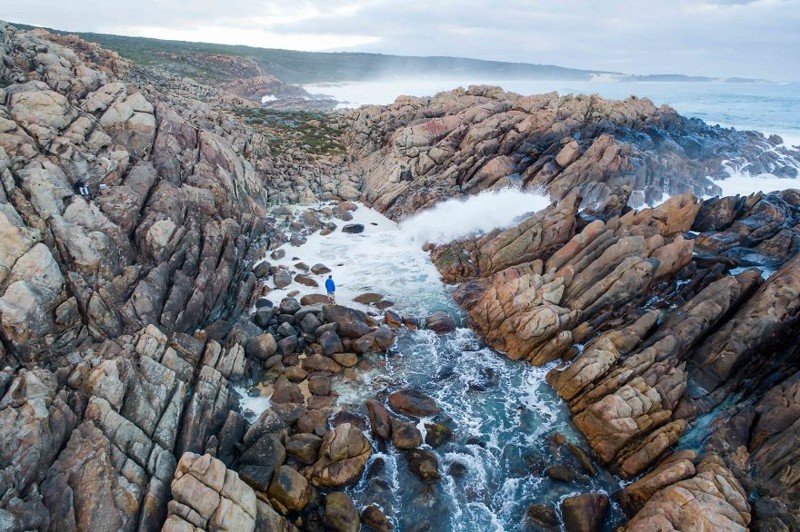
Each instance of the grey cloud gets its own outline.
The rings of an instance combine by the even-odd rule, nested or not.
[[[142,26],[189,29],[206,25],[219,25],[291,35],[312,34],[373,36],[377,41],[356,50],[405,55],[453,55],[498,60],[555,64],[578,68],[640,73],[674,73],[790,79],[800,78],[800,0],[677,0],[666,2],[657,0],[577,1],[549,0],[477,0],[467,3],[458,1],[381,0],[306,0],[289,3],[264,0],[199,0],[190,4],[170,5],[154,0],[119,0],[113,3],[90,0],[73,0],[68,10],[57,0],[13,0],[4,8],[2,17],[75,30],[79,29],[101,31],[105,28]],[[311,13],[302,19],[275,17],[294,13]]]

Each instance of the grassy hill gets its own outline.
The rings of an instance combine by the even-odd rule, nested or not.
[[[287,83],[301,84],[324,82],[358,81],[383,77],[405,77],[434,72],[439,76],[470,76],[492,79],[537,79],[588,80],[592,75],[606,72],[573,69],[550,65],[488,61],[451,57],[423,57],[401,56],[366,53],[327,53],[258,48],[245,46],[187,42],[91,33],[64,32],[47,28],[55,33],[75,33],[85,40],[97,43],[141,65],[160,65],[178,73],[211,80],[229,77],[212,62],[204,60],[209,56],[229,56],[253,61],[268,73]],[[13,24],[26,30],[32,27],[22,24]]]

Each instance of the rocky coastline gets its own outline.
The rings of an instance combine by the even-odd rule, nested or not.
[[[800,358],[796,342],[800,304],[800,194],[797,190],[730,198],[696,199],[717,192],[709,177],[724,176],[727,165],[796,178],[800,154],[772,137],[709,126],[638,98],[615,102],[592,96],[519,96],[494,87],[469,87],[427,98],[400,97],[390,106],[345,111],[332,117],[343,150],[313,151],[305,136],[277,147],[272,126],[241,116],[280,82],[247,64],[215,57],[216,65],[237,78],[221,89],[176,73],[147,70],[95,45],[73,37],[0,25],[0,425],[0,530],[391,530],[398,521],[379,504],[357,507],[347,489],[366,477],[371,455],[389,446],[402,451],[407,469],[431,491],[446,474],[435,450],[452,436],[450,425],[437,419],[441,404],[411,387],[365,401],[356,412],[340,407],[332,385],[371,368],[367,354],[390,351],[400,330],[422,327],[446,336],[457,327],[452,315],[401,316],[375,293],[362,296],[370,312],[329,303],[324,296],[264,298],[267,291],[314,284],[326,265],[283,267],[272,264],[283,245],[300,247],[310,234],[345,230],[357,199],[397,221],[441,200],[511,186],[546,190],[554,204],[508,228],[427,249],[475,331],[493,348],[521,364],[554,364],[546,379],[566,403],[587,446],[552,433],[551,446],[594,476],[597,464],[628,482],[619,494],[588,492],[567,496],[557,508],[531,503],[523,529],[602,530],[611,501],[624,508],[627,530],[792,530],[800,528],[798,455]],[[243,409],[236,387],[261,382],[271,405],[253,420]],[[572,482],[556,463],[537,474]],[[286,206],[321,204],[300,214]]]

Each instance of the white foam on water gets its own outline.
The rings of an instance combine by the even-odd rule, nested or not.
[[[453,199],[442,202],[431,208],[420,212],[401,223],[400,227],[406,237],[419,244],[427,242],[438,244],[445,243],[479,233],[484,233],[496,228],[504,228],[515,224],[520,216],[530,213],[534,213],[548,206],[551,200],[540,191],[523,191],[512,188],[497,190],[489,190],[465,199]]]
[[[796,178],[783,178],[768,174],[753,175],[728,167],[730,177],[712,181],[722,189],[721,197],[740,195],[745,196],[757,192],[762,192],[766,193],[776,191],[794,188],[800,188],[800,179]]]
[[[271,402],[269,398],[264,396],[251,396],[246,388],[242,386],[238,386],[233,389],[238,393],[241,398],[239,402],[242,412],[246,414],[246,419],[251,423],[255,421],[261,413],[271,406]],[[251,412],[253,414],[247,414],[247,412]]]
[[[358,209],[353,213],[353,220],[346,222],[334,220],[339,227],[333,232],[324,236],[317,232],[307,237],[307,242],[299,247],[284,244],[285,257],[277,260],[267,259],[271,264],[284,266],[294,273],[304,273],[293,266],[299,261],[305,262],[309,267],[321,262],[332,270],[331,274],[336,284],[336,297],[337,303],[353,307],[360,307],[353,299],[364,292],[376,292],[396,303],[399,310],[423,312],[429,307],[447,307],[452,305],[439,276],[439,272],[419,245],[405,238],[397,224],[370,208],[357,203]],[[284,289],[277,289],[271,280],[267,283],[273,290],[267,297],[276,304],[291,291],[299,290],[298,298],[311,293],[325,294],[324,283],[328,274],[318,275],[308,272],[308,276],[317,281],[320,287],[314,288],[294,282]],[[343,224],[364,224],[364,232],[359,234],[342,233]]]

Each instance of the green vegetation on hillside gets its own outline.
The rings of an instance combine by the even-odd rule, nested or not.
[[[268,139],[269,145],[273,154],[277,154],[291,147],[301,148],[306,153],[325,155],[344,153],[344,146],[338,141],[341,134],[340,125],[335,115],[318,111],[283,111],[260,108],[240,108],[235,111],[243,120],[263,133]]]
[[[82,38],[114,51],[140,65],[162,65],[173,71],[202,78],[221,79],[227,76],[202,60],[204,56],[216,54],[240,57],[254,61],[268,73],[287,83],[298,84],[367,80],[382,77],[403,77],[432,74],[439,76],[463,76],[468,75],[493,79],[548,79],[585,80],[600,72],[573,69],[549,65],[487,61],[450,57],[416,57],[361,53],[324,53],[258,48],[254,47],[164,40],[93,33],[76,33]],[[30,26],[18,24],[22,29]]]

